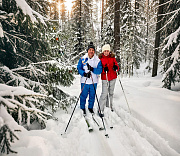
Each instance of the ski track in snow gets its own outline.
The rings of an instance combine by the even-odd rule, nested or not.
[[[173,92],[164,88],[161,88],[161,86],[157,78],[145,78],[137,79],[139,78],[135,78],[130,80],[128,79],[123,80],[123,86],[125,86],[125,92],[128,99],[129,104],[132,109],[133,117],[138,118],[141,122],[146,124],[146,126],[152,127],[155,131],[168,141],[169,145],[173,148],[180,153],[179,146],[180,148],[180,137],[179,133],[180,125],[180,119],[177,117],[179,113],[179,108],[180,97],[178,92]],[[127,105],[125,100],[123,101],[124,98],[121,89],[117,87],[115,93],[117,93],[121,96],[120,98],[115,95],[116,96],[115,101],[116,99],[116,104],[121,98],[121,101],[118,105],[118,107],[121,103],[121,107],[127,110]],[[116,113],[119,114],[121,113]]]
[[[110,130],[110,126],[105,122],[106,126],[106,130],[109,135],[109,139],[105,137],[105,131],[99,131],[97,126],[92,119],[90,123],[93,128],[93,132],[88,132],[88,128],[82,115],[82,113],[78,106],[75,111],[73,117],[69,126],[66,134],[61,135],[64,131],[71,115],[72,108],[67,115],[62,111],[57,111],[54,116],[58,118],[58,121],[48,120],[46,129],[42,130],[24,131],[19,134],[20,141],[16,141],[11,147],[17,152],[18,150],[18,156],[30,156],[33,154],[33,156],[180,156],[177,152],[170,147],[167,142],[161,137],[150,127],[148,127],[137,119],[127,111],[121,107],[116,107],[116,109],[113,113],[109,108],[105,108],[105,116],[108,120],[108,123],[112,123],[114,128]],[[102,122],[100,118],[96,116],[99,123],[102,125]],[[17,155],[12,153],[8,156],[17,156]],[[94,109],[96,113],[97,111],[96,105]],[[149,82],[143,85],[149,85]],[[77,93],[77,87],[76,90]]]
[[[76,110],[73,118],[69,127],[67,131],[66,137],[62,137],[60,134],[65,128],[66,124],[68,121],[70,116],[69,114],[63,115],[58,115],[59,122],[51,121],[48,126],[46,130],[53,131],[58,136],[58,140],[60,140],[58,155],[69,156],[73,155],[82,156],[117,156],[121,155],[126,156],[162,156],[160,155],[167,156],[179,156],[174,150],[169,147],[165,140],[164,140],[159,136],[150,128],[147,127],[140,122],[125,111],[121,109],[117,110],[118,114],[123,114],[124,116],[117,115],[116,112],[112,112],[107,107],[104,114],[107,114],[107,118],[112,120],[114,128],[110,129],[106,123],[107,133],[109,134],[109,138],[105,137],[105,131],[99,131],[97,126],[91,119],[90,122],[91,125],[94,129],[94,131],[89,133],[87,126],[79,108]],[[99,117],[98,122],[102,125],[101,120]],[[162,149],[167,149],[167,151],[161,150]],[[53,153],[52,156],[57,154]]]
[[[168,144],[154,132],[149,128],[144,125],[129,115],[126,111],[122,110],[117,110],[120,114],[124,114],[124,116],[118,116],[117,112],[112,112],[106,107],[105,112],[107,118],[112,121],[114,128],[110,129],[106,123],[107,134],[109,134],[109,138],[105,137],[105,131],[99,131],[97,125],[90,119],[90,123],[95,131],[89,133],[87,126],[83,117],[80,109],[77,109],[67,131],[67,135],[61,136],[62,131],[63,132],[70,117],[70,114],[61,114],[61,112],[57,112],[58,122],[53,120],[49,120],[47,124],[47,128],[44,130],[36,130],[29,132],[28,131],[24,132],[22,136],[19,136],[21,141],[22,139],[24,147],[18,147],[18,141],[16,145],[18,152],[18,156],[24,156],[25,153],[23,151],[27,152],[27,156],[33,155],[34,156],[121,156],[119,155],[128,156],[159,156],[163,155],[172,156],[178,156],[178,154],[168,146]],[[167,149],[166,153],[160,153],[161,149]],[[101,120],[99,117],[98,122],[102,125]],[[16,154],[10,154],[10,156],[15,155]],[[159,147],[156,145],[159,144]],[[141,128],[141,130],[138,129]],[[156,138],[153,137],[156,136]]]

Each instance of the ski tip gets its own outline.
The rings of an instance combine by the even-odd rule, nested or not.
[[[93,131],[93,129],[90,125],[90,127],[88,127],[88,131],[91,132]]]
[[[109,138],[109,135],[107,134],[105,134],[106,138]]]
[[[99,130],[100,131],[104,130],[104,128],[100,127]]]

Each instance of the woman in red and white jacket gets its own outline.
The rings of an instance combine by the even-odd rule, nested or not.
[[[115,58],[115,54],[111,52],[109,44],[105,44],[102,48],[102,53],[99,54],[99,58],[101,61],[103,69],[101,74],[102,86],[102,91],[99,102],[100,104],[101,114],[99,110],[98,113],[101,118],[102,117],[104,116],[104,110],[105,104],[108,108],[109,106],[109,101],[110,99],[110,107],[113,112],[113,97],[115,84],[117,76],[116,71],[119,71],[119,67],[117,62]],[[109,100],[108,98],[108,91],[109,92]]]

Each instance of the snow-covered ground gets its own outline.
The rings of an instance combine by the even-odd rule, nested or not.
[[[160,77],[153,78],[151,77],[146,77],[142,78],[137,78],[129,79],[127,78],[122,80],[128,100],[133,116],[145,124],[147,125],[145,126],[151,127],[166,140],[169,142],[169,145],[180,153],[180,119],[178,116],[180,109],[180,91],[178,92],[168,90],[164,88],[161,88]],[[121,92],[120,87],[116,87],[115,102],[116,103],[121,103],[116,107],[124,107],[125,101],[122,94],[120,95],[116,93]]]
[[[71,122],[68,128],[66,135],[61,135],[65,129],[71,114],[73,108],[68,110],[68,114],[62,111],[57,111],[55,115],[58,119],[58,121],[50,120],[47,121],[47,128],[43,130],[36,130],[28,131],[21,127],[22,132],[18,132],[19,141],[15,141],[12,145],[12,149],[18,152],[17,156],[62,156],[112,156],[110,155],[117,156],[121,155],[126,156],[180,156],[180,120],[179,116],[180,104],[180,91],[172,91],[162,88],[161,87],[161,78],[160,76],[153,78],[149,76],[142,76],[144,77],[122,78],[121,80],[132,114],[130,114],[118,78],[116,84],[114,98],[114,107],[115,111],[111,112],[107,107],[105,110],[105,116],[108,122],[105,122],[109,138],[105,138],[105,131],[99,131],[98,128],[93,121],[90,121],[94,130],[91,134],[89,132],[81,111],[78,104]],[[74,83],[71,87],[60,87],[66,92],[71,95],[75,95],[78,97],[80,93],[80,76],[76,76]],[[101,80],[97,89],[98,98],[100,96],[101,90]],[[110,129],[109,127],[112,122],[114,128]],[[94,109],[97,110],[97,103],[96,101]],[[100,124],[101,120],[96,116]],[[5,109],[1,108],[1,113]],[[7,123],[13,119],[8,119]],[[13,156],[17,154],[9,154],[11,156]]]

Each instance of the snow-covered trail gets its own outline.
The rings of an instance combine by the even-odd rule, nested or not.
[[[65,156],[75,156],[73,155],[82,156],[117,156],[121,155],[126,156],[162,156],[160,155],[169,156],[178,156],[178,154],[172,149],[168,145],[165,140],[164,140],[150,128],[147,127],[132,117],[129,117],[128,122],[127,120],[128,116],[126,111],[120,110],[116,110],[122,114],[125,113],[126,118],[120,118],[115,112],[111,112],[107,107],[105,111],[107,119],[111,118],[114,128],[110,129],[106,123],[107,133],[109,134],[109,138],[105,137],[105,131],[99,131],[97,126],[91,120],[91,124],[94,129],[94,131],[90,133],[89,132],[81,111],[78,107],[74,115],[66,135],[62,137],[61,134],[63,132],[70,117],[70,114],[61,114],[61,112],[56,112],[56,117],[58,117],[58,122],[51,120],[48,121],[47,128],[48,132],[53,132],[59,141],[59,145],[58,154]],[[54,153],[49,155],[56,155],[57,149],[54,149]],[[127,124],[126,126],[123,121],[123,119]],[[100,122],[100,118],[97,120]],[[55,147],[58,147],[57,143]]]
[[[112,119],[114,127],[115,128],[111,129],[106,125],[107,131],[109,135],[109,139],[105,137],[105,131],[99,131],[97,126],[91,122],[92,127],[95,128],[93,132],[89,133],[87,126],[84,120],[80,108],[75,113],[73,119],[65,137],[60,136],[60,133],[65,129],[66,124],[61,125],[63,122],[67,124],[70,115],[57,115],[59,119],[58,124],[53,121],[52,120],[50,125],[49,123],[47,128],[51,131],[56,132],[56,135],[59,136],[59,140],[62,140],[60,147],[62,147],[58,154],[67,156],[71,155],[90,156],[117,156],[121,155],[126,156],[135,156],[139,155],[155,156],[159,156],[161,155],[158,150],[157,150],[144,138],[136,131],[132,129],[125,125],[119,117],[115,113],[109,114]],[[111,112],[106,108],[107,113]],[[101,122],[100,118],[98,121]]]
[[[179,155],[179,154],[169,147],[168,143],[162,138],[150,127],[150,128],[145,125],[146,124],[140,123],[145,120],[139,121],[134,115],[130,115],[127,106],[122,90],[119,84],[118,80],[117,79],[114,98],[114,105],[116,113],[110,113],[115,115],[114,119],[120,121],[114,129],[113,131],[109,131],[114,133],[111,134],[117,137],[122,129],[122,126],[125,125],[125,132],[127,132],[130,130],[135,131],[143,138],[150,143],[150,145],[154,146],[154,150],[155,149],[160,152],[161,155]],[[144,99],[141,103],[141,105],[143,101],[147,101],[147,105],[153,102],[154,101],[149,100],[149,96],[150,98],[152,93],[155,97],[151,99],[153,99],[158,101],[157,97],[159,96],[156,91],[153,93],[154,88],[146,90],[145,88],[151,85],[153,86],[157,86],[156,81],[150,82],[152,81],[145,78],[139,80],[138,78],[133,81],[125,81],[125,86],[129,92],[125,93],[127,97],[130,96],[127,94],[132,94],[128,101],[131,104],[137,100]],[[72,86],[71,90],[67,90],[69,94],[71,92],[72,95],[77,94],[77,85],[79,82],[79,77],[77,76],[74,84],[77,84],[74,86]],[[115,140],[121,140],[119,143],[112,143],[113,145],[112,147],[114,150],[111,151],[115,151],[114,146],[118,146],[117,150],[119,155],[119,145],[120,147],[122,135],[120,138]],[[101,83],[99,83],[98,85],[97,92],[99,98],[101,91]],[[150,104],[148,108],[143,108],[144,113],[148,113],[146,112],[152,109],[149,109],[153,106],[151,105]],[[136,107],[133,107],[133,113],[139,113],[137,105]],[[164,96],[164,94],[162,94],[160,100],[164,101],[163,100]],[[117,128],[117,135],[114,132],[116,128]],[[160,86],[159,89],[162,92],[163,89]],[[168,90],[164,89],[164,92],[168,92]],[[97,106],[97,101],[95,104],[95,109]],[[127,152],[122,152],[122,154],[126,153]],[[157,104],[157,102],[154,102],[154,104]],[[145,118],[148,115],[144,115]],[[130,133],[129,133],[129,135],[134,135]],[[129,145],[125,145],[126,148]],[[138,81],[143,81],[139,83]],[[153,115],[151,113],[152,117],[153,119]],[[147,110],[147,111],[144,111],[144,109]],[[143,107],[147,107],[146,105]],[[141,109],[139,105],[140,111]],[[137,153],[134,155],[138,155]],[[171,104],[171,101],[167,101],[170,102]],[[108,113],[105,114],[109,114],[109,111]],[[122,148],[121,151],[123,151]],[[174,99],[177,100],[179,99]],[[163,102],[161,103],[164,104]],[[178,120],[173,120],[176,121]]]
[[[128,126],[126,126],[122,120],[115,112],[111,113],[109,109],[106,109],[107,113],[112,119],[114,128],[111,129],[106,126],[109,138],[104,137],[104,131],[99,131],[95,124],[91,123],[94,129],[94,131],[89,134],[87,126],[81,113],[81,110],[77,108],[74,115],[71,123],[69,127],[65,136],[60,135],[63,133],[67,123],[70,117],[70,114],[65,114],[60,111],[56,112],[56,118],[57,116],[59,121],[49,120],[47,124],[47,128],[44,130],[34,130],[29,132],[25,130],[19,134],[20,141],[19,141],[12,146],[14,150],[18,151],[18,156],[25,156],[23,155],[32,156],[30,155],[37,156],[117,156],[121,155],[126,156],[159,156],[163,155],[172,156],[178,156],[178,154],[168,146],[166,142],[162,139],[156,138],[152,138],[154,142],[158,142],[163,145],[163,149],[168,149],[167,154],[162,154],[155,147],[142,136],[146,134],[139,133],[135,128],[133,129]],[[148,130],[146,135],[152,135]],[[10,154],[10,156],[14,156],[17,154]],[[147,129],[141,133],[146,133]]]
[[[24,129],[19,134],[20,141],[16,141],[12,146],[13,150],[18,151],[18,156],[31,156],[31,155],[36,156],[121,156],[119,155],[128,156],[180,156],[176,151],[169,146],[167,141],[165,140],[152,129],[136,118],[136,116],[130,114],[124,101],[122,92],[117,86],[116,89],[114,99],[115,112],[111,112],[109,108],[105,108],[105,117],[114,124],[111,130],[105,121],[108,135],[109,133],[109,138],[105,137],[105,131],[99,131],[97,125],[91,120],[91,124],[94,129],[94,131],[90,133],[89,132],[81,111],[78,105],[75,111],[71,122],[68,128],[66,135],[61,135],[64,131],[71,115],[73,107],[67,111],[69,112],[64,114],[64,111],[58,111],[54,114],[58,121],[52,120],[48,120],[46,129],[42,130],[36,130],[28,131]],[[74,83],[71,87],[62,87],[64,91],[74,96],[79,96],[80,90],[80,86],[79,77],[77,76]],[[99,97],[101,90],[101,85],[99,82],[97,91]],[[127,97],[132,93],[133,89],[128,88]],[[97,111],[97,101],[94,108],[95,112]],[[9,154],[9,156],[17,156],[16,154]],[[137,97],[135,96],[131,98],[134,100]],[[98,118],[99,123],[102,121]]]
[[[179,116],[180,104],[180,92],[174,92],[161,87],[161,78],[157,77],[156,78],[148,77],[145,77],[141,78],[124,78],[122,81],[127,99],[131,109],[133,116],[138,119],[149,127],[151,127],[159,134],[169,142],[170,146],[180,153],[180,137],[179,133],[180,129],[180,120]],[[117,87],[116,86],[115,91],[114,99],[115,105],[114,104],[115,110],[121,108],[122,108],[128,111],[127,105],[123,94],[122,91],[121,87]],[[115,86],[119,85],[117,81]]]

